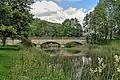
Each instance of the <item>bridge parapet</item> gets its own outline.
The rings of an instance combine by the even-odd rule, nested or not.
[[[30,40],[35,39],[51,39],[49,40],[56,39],[54,40],[59,39],[59,40],[62,39],[75,39],[79,40],[77,39],[84,40],[85,40],[85,37],[31,37],[28,39],[32,39]]]

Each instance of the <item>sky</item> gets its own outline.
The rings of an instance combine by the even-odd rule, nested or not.
[[[99,1],[100,0],[34,0],[35,3],[31,5],[31,12],[34,16],[36,18],[41,18],[39,19],[44,20],[55,23],[61,23],[66,19],[77,18],[80,22],[81,24],[83,21],[83,17],[84,19],[85,15],[91,11],[93,11],[95,6],[96,6]]]

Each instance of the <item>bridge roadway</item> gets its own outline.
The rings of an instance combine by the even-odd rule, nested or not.
[[[50,42],[54,42],[59,44],[62,45],[73,42],[76,42],[84,44],[86,41],[85,39],[75,38],[73,40],[73,38],[59,39],[42,39],[38,38],[40,39],[31,39],[32,42],[38,45],[40,45],[44,43]],[[16,38],[16,40],[12,40],[8,39],[7,41],[6,39],[6,43],[12,45],[13,45],[17,44],[21,42],[21,40],[17,40]],[[1,43],[1,39],[0,41]]]

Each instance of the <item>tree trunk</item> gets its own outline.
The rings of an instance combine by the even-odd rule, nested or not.
[[[107,40],[108,34],[106,31],[105,36],[105,40]]]
[[[105,40],[107,40],[108,34],[108,28],[105,28]]]
[[[3,42],[3,48],[6,44],[6,38],[3,34],[2,44]]]
[[[89,37],[87,35],[86,40],[86,42],[89,43]]]
[[[96,44],[97,36],[96,32],[95,31],[94,38],[94,44]]]
[[[113,31],[111,29],[110,36],[110,40],[112,40],[112,35]]]

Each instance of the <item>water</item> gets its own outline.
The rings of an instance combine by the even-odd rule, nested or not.
[[[70,72],[70,79],[68,80],[81,80],[82,73],[84,68],[84,66],[89,65],[90,65],[92,60],[90,56],[89,58],[86,54],[80,52],[80,51],[79,47],[78,49],[72,48],[67,49],[69,48],[60,48],[62,49],[58,48],[49,48],[47,49],[41,49],[43,50],[49,53],[50,53],[51,59],[54,59],[55,57],[55,61],[51,64],[50,63],[50,67],[52,65],[54,67],[56,67],[60,69],[61,68],[65,69],[65,75],[66,77],[66,73],[68,68]],[[58,62],[56,61],[59,60]],[[75,51],[76,50],[78,51]]]

